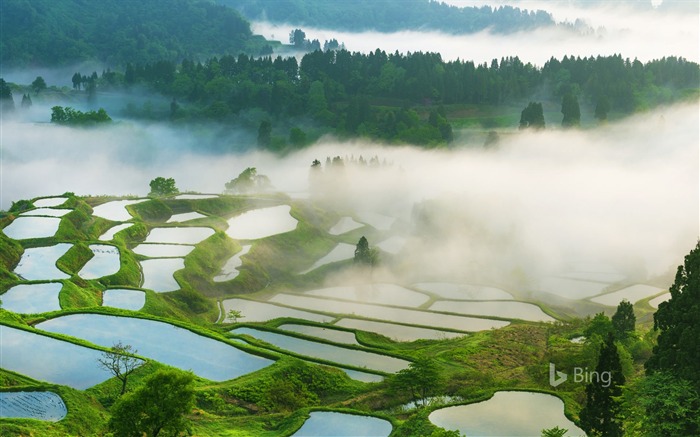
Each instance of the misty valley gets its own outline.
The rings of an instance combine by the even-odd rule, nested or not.
[[[101,1],[94,11],[75,2],[4,0],[0,5],[0,312],[0,435],[215,436],[700,436],[700,124],[699,7],[682,1],[603,2],[431,1],[199,0]]]

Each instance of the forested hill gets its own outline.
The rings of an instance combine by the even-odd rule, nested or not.
[[[28,67],[68,65],[78,61],[97,60],[112,66],[122,66],[129,62],[148,62],[165,59],[177,62],[183,58],[198,59],[228,53],[233,55],[245,50],[254,55],[269,49],[264,39],[252,35],[248,22],[235,10],[203,0],[1,0],[0,5],[0,24],[2,31],[0,42],[0,62],[6,67]]]
[[[529,11],[509,6],[494,8],[489,6],[473,7],[458,7],[439,2],[424,0],[365,0],[343,1],[303,0],[216,0],[217,2],[237,9],[245,16],[252,20],[261,20],[351,31],[372,30],[387,32],[411,29],[416,30],[437,30],[453,33],[472,33],[488,29],[494,32],[507,33],[555,24],[550,14],[543,11]]]

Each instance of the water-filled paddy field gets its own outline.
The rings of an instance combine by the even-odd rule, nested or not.
[[[429,416],[430,421],[436,425],[449,430],[457,430],[467,436],[539,436],[542,430],[557,427],[568,429],[567,435],[574,436],[585,436],[584,432],[564,416],[564,404],[558,397],[541,393],[504,391],[495,393],[493,397],[485,401],[467,405],[447,407],[433,411]]]
[[[55,393],[43,391],[26,391],[24,392],[0,392],[0,418],[14,418],[33,419],[54,422],[61,420],[67,415],[67,408],[61,397]]]
[[[107,348],[119,342],[131,345],[143,356],[185,370],[192,370],[196,375],[216,381],[221,381],[235,378],[270,365],[272,361],[243,351],[223,342],[199,335],[185,329],[161,322],[136,318],[118,317],[93,314],[77,314],[59,317],[38,324],[37,329],[73,336]]]

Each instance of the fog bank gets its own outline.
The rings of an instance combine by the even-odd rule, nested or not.
[[[621,269],[633,269],[640,277],[665,273],[676,266],[699,236],[698,105],[690,105],[661,109],[593,130],[555,130],[503,133],[499,149],[486,151],[478,144],[459,143],[451,150],[424,150],[413,147],[385,146],[364,142],[342,143],[330,139],[282,158],[252,149],[252,141],[222,129],[216,135],[163,125],[120,123],[105,128],[75,129],[47,124],[4,122],[2,128],[2,174],[0,194],[3,210],[16,200],[71,191],[79,194],[146,195],[150,180],[157,176],[174,177],[180,190],[221,193],[225,183],[251,165],[270,178],[276,189],[289,192],[307,192],[311,160],[335,156],[385,159],[394,165],[371,169],[346,164],[344,175],[327,184],[340,214],[369,211],[398,218],[405,236],[418,249],[410,265],[422,265],[427,276],[464,270],[467,265],[478,271],[488,266],[491,275],[511,275],[520,270],[544,274],[576,259],[613,262]],[[434,235],[410,235],[416,228],[416,211],[422,208],[430,213]]]

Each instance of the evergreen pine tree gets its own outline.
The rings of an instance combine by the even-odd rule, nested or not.
[[[563,115],[562,126],[567,127],[571,127],[580,125],[580,108],[578,100],[576,96],[571,93],[568,93],[563,96],[562,103],[562,107],[561,111]]]
[[[625,299],[620,302],[614,315],[613,315],[611,320],[615,337],[619,340],[624,340],[635,330],[636,318],[634,313],[633,306],[630,302]]]
[[[684,265],[678,267],[674,283],[670,288],[671,299],[660,304],[658,309],[654,316],[654,329],[660,331],[656,345],[653,350],[653,355],[645,364],[648,373],[660,370],[666,370],[677,377],[690,381],[700,393],[700,240],[694,249],[685,257]]]
[[[596,370],[598,378],[594,378],[586,387],[586,405],[580,413],[581,426],[589,436],[622,437],[623,433],[621,423],[618,417],[621,407],[620,402],[616,399],[622,395],[622,386],[625,382],[619,357],[613,334],[609,333],[601,349]]]

